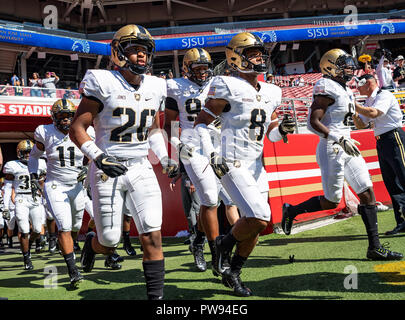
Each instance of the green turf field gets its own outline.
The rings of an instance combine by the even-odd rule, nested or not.
[[[263,299],[346,300],[394,300],[405,299],[405,261],[391,262],[374,262],[366,259],[367,240],[361,219],[359,215],[330,225],[288,236],[277,234],[263,236],[243,269],[242,279],[252,290],[255,296],[244,299],[248,300]],[[63,257],[58,254],[51,255],[47,252],[39,254],[32,253],[32,259],[35,269],[31,271],[23,270],[22,258],[17,243],[14,249],[0,249],[0,297],[16,300],[25,299],[33,300],[122,299],[145,299],[145,288],[138,239],[133,239],[138,254],[134,257],[127,257],[120,244],[118,253],[125,257],[122,270],[110,271],[105,269],[103,256],[98,255],[93,272],[84,275],[85,279],[77,290],[72,291],[68,290],[68,276]],[[164,239],[164,251],[166,259],[165,299],[170,300],[188,299],[229,300],[242,299],[234,296],[231,291],[220,283],[219,278],[214,277],[210,270],[203,273],[195,271],[192,258],[187,246],[183,244],[184,238]],[[405,233],[393,236],[383,236],[384,232],[393,228],[394,224],[393,211],[379,212],[379,227],[381,242],[389,242],[392,250],[405,253]],[[57,270],[57,284],[53,289],[48,273],[43,273],[46,267],[50,270]],[[211,260],[206,244],[206,259]],[[288,257],[293,255],[295,260],[292,264]]]

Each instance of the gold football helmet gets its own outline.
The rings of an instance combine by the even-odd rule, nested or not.
[[[193,48],[188,50],[185,55],[183,59],[183,70],[186,76],[192,81],[196,83],[201,86],[212,77],[213,73],[212,69],[213,65],[211,57],[209,53],[205,49],[199,48]],[[195,68],[200,66],[206,66],[209,68],[205,71],[201,72],[195,72],[194,68]]]
[[[17,151],[17,156],[19,160],[24,162],[28,161],[29,155],[31,151],[34,146],[34,143],[30,140],[23,140],[19,142],[16,149]]]
[[[155,48],[155,43],[153,39],[148,30],[141,26],[137,25],[126,25],[118,30],[114,35],[113,39],[111,43],[111,59],[114,64],[120,68],[129,70],[135,74],[144,74],[151,66],[153,57],[153,53]],[[126,56],[124,50],[131,46],[138,46],[145,47],[147,51],[147,62],[144,66],[132,63]]]
[[[343,50],[339,49],[332,49],[325,53],[322,57],[320,61],[320,67],[322,74],[323,74],[332,78],[338,78],[342,79],[347,82],[351,80],[354,75],[354,70],[357,69],[357,65],[353,57]],[[346,70],[352,70],[351,73],[347,73]]]
[[[268,68],[269,55],[267,50],[264,45],[263,41],[256,35],[248,32],[244,32],[238,34],[234,36],[226,47],[225,53],[228,65],[240,72],[245,73],[249,73],[254,72],[259,73],[263,73],[267,72]],[[254,64],[248,60],[244,51],[251,48],[258,48],[262,53],[263,62],[259,64]]]
[[[76,112],[76,108],[74,104],[70,100],[66,99],[59,99],[52,105],[51,110],[51,114],[54,124],[58,129],[63,130],[69,130],[71,121],[73,120],[73,118]],[[58,115],[63,113],[67,113],[70,120],[69,124],[61,124],[62,119],[58,117]]]

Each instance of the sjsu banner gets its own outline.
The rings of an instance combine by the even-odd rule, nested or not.
[[[256,33],[265,42],[281,42],[309,40],[333,38],[354,37],[370,35],[398,34],[405,33],[405,21],[388,20],[381,22],[371,22],[356,24],[346,24],[330,26],[299,26],[274,30],[271,28],[263,28],[259,31],[245,30]],[[110,55],[110,48],[109,41],[96,41],[45,34],[35,32],[9,28],[0,27],[0,42],[4,42],[48,48],[99,55]],[[186,49],[197,47],[215,47],[226,46],[232,37],[238,33],[218,34],[207,34],[204,35],[175,37],[177,35],[166,36],[163,38],[155,37],[156,47],[156,51],[166,51]]]

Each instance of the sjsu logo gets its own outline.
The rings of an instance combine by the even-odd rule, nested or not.
[[[260,37],[262,41],[266,43],[269,42],[277,42],[277,34],[272,30],[266,32],[261,34]]]
[[[382,23],[380,30],[380,34],[394,34],[395,32],[395,28],[393,24],[391,23],[384,23],[383,25]]]
[[[91,52],[90,51],[90,44],[85,40],[75,40],[72,46],[72,51],[87,53]]]

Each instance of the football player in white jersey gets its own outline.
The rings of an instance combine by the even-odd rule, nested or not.
[[[227,63],[238,72],[238,77],[220,76],[215,77],[211,83],[206,103],[195,122],[195,129],[205,154],[209,156],[211,166],[235,204],[240,210],[242,217],[237,221],[228,234],[216,238],[215,244],[216,254],[218,258],[216,267],[222,275],[223,284],[232,288],[238,296],[252,296],[252,291],[243,284],[240,278],[241,268],[256,245],[259,234],[267,227],[271,214],[268,199],[269,184],[262,161],[263,145],[265,134],[273,141],[278,141],[288,134],[294,131],[295,123],[290,119],[283,120],[279,126],[275,110],[281,103],[282,92],[280,88],[274,85],[258,81],[258,74],[267,72],[269,57],[263,43],[259,37],[253,34],[244,32],[233,37],[226,48]],[[212,145],[207,125],[219,117],[222,123],[221,134],[221,147],[219,155]],[[236,243],[236,249],[230,263],[230,267],[225,268],[224,259],[231,252]]]
[[[77,178],[81,170],[84,158],[83,154],[69,138],[68,133],[71,122],[76,111],[76,107],[70,100],[64,99],[60,99],[55,101],[51,108],[52,124],[38,126],[35,131],[34,138],[36,143],[31,152],[29,163],[29,167],[31,175],[31,179],[34,183],[38,182],[37,169],[39,159],[45,152],[47,160],[47,174],[44,189],[44,193],[48,207],[56,221],[58,232],[58,244],[67,266],[70,279],[71,288],[76,288],[83,279],[75,263],[73,240],[77,238],[77,234],[81,227],[84,208],[84,196],[82,184],[77,183]],[[89,133],[94,136],[94,131],[90,126]]]
[[[21,140],[17,146],[17,156],[19,160],[8,161],[4,166],[3,171],[5,175],[4,206],[3,215],[7,220],[7,214],[9,210],[12,193],[12,187],[16,192],[15,201],[15,215],[21,237],[20,238],[21,250],[23,255],[24,267],[27,271],[33,269],[30,252],[31,245],[40,234],[42,229],[43,215],[42,202],[41,204],[40,197],[37,193],[38,189],[33,189],[28,168],[28,160],[32,149],[34,145],[32,141],[28,140]],[[36,174],[47,165],[43,159],[37,166]],[[32,226],[32,231],[30,235],[30,222]]]
[[[193,142],[194,136],[194,122],[197,116],[204,106],[213,74],[212,68],[213,64],[210,55],[204,48],[194,48],[187,51],[183,59],[183,70],[187,78],[180,78],[167,80],[167,95],[165,113],[165,130],[171,140],[173,123],[179,116],[179,123],[181,131],[180,139],[181,143],[177,147],[179,151],[179,155],[189,178],[194,185],[201,203],[201,213],[198,218],[205,232],[196,228],[196,236],[189,249],[193,254],[197,268],[201,271],[206,271],[206,264],[203,253],[203,248],[206,234],[212,256],[212,260],[216,260],[214,245],[215,240],[219,233],[219,228],[217,216],[217,209],[220,198],[224,203],[229,222],[232,226],[239,217],[236,207],[211,168],[207,168],[209,161],[200,148],[195,149],[191,158],[186,150],[189,145],[199,145]],[[220,149],[220,131],[213,125],[208,126],[216,151]],[[218,270],[213,269],[214,275],[219,275]],[[215,268],[215,262],[211,265]],[[173,136],[177,135],[174,131]]]
[[[336,208],[341,201],[344,180],[346,180],[357,194],[360,200],[358,211],[362,218],[367,232],[369,244],[366,257],[373,260],[397,260],[402,259],[403,255],[389,250],[381,246],[378,235],[377,212],[373,187],[366,163],[357,147],[358,142],[350,138],[350,129],[347,121],[355,113],[354,96],[350,88],[345,84],[352,79],[356,65],[354,59],[342,49],[332,49],[324,54],[320,61],[320,67],[324,77],[317,82],[313,90],[313,99],[308,118],[308,127],[311,131],[320,136],[320,141],[317,147],[316,157],[321,170],[322,182],[324,195],[313,197],[302,203],[293,206],[287,203],[283,205],[282,227],[285,234],[289,236],[293,223],[293,219],[298,215],[305,212],[313,212]]]
[[[92,232],[87,234],[81,257],[84,272],[90,272],[93,267],[96,253],[112,254],[119,243],[122,231],[123,212],[125,207],[132,213],[143,249],[143,268],[146,281],[146,290],[148,299],[162,299],[164,283],[164,258],[161,237],[162,211],[162,200],[160,188],[151,164],[147,158],[149,147],[156,154],[163,168],[170,175],[177,175],[178,167],[177,163],[169,159],[165,141],[159,126],[159,112],[166,96],[166,80],[144,74],[152,62],[154,47],[154,40],[146,29],[137,25],[128,25],[121,28],[115,33],[111,45],[111,58],[118,70],[88,70],[80,85],[82,99],[70,130],[70,137],[91,161],[89,171],[95,223],[97,236]],[[96,141],[87,135],[86,128],[94,122]]]
[[[13,236],[16,223],[15,210],[15,191],[13,187],[12,189],[11,198],[9,204],[9,210],[7,210],[3,212],[4,208],[4,191],[5,187],[3,183],[3,185],[1,189],[1,192],[3,199],[2,216],[7,226],[7,238],[8,248],[13,248]],[[3,177],[4,182],[5,184],[5,180]],[[20,234],[19,237],[20,239]]]

